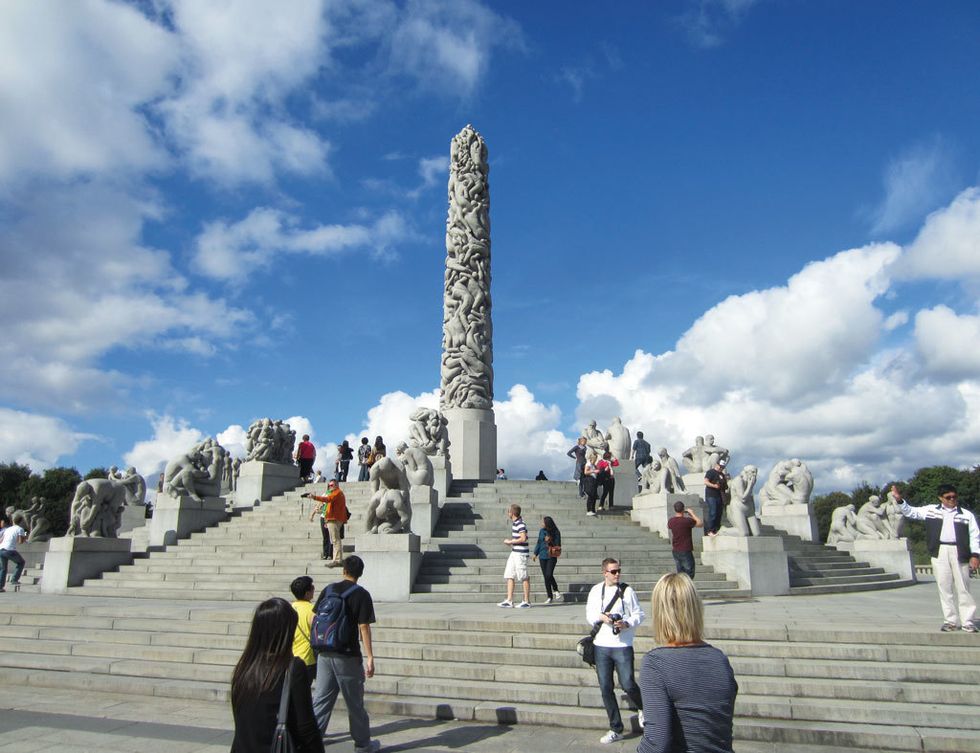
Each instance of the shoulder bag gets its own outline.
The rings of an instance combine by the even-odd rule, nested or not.
[[[556,559],[560,557],[562,553],[562,548],[560,544],[558,545],[552,544],[552,536],[545,536],[545,541],[549,557]]]
[[[593,666],[595,665],[595,653],[594,640],[600,629],[603,623],[600,621],[594,625],[590,634],[579,640],[576,646],[576,650],[584,662]],[[615,593],[601,613],[608,614],[616,600],[621,598],[622,594],[625,589],[625,584],[620,584],[617,588]]]
[[[270,751],[274,753],[294,753],[298,750],[287,727],[288,710],[293,663],[291,658],[290,663],[284,678],[273,741]]]

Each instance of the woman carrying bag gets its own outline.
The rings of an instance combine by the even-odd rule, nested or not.
[[[293,639],[298,620],[297,613],[288,602],[280,598],[273,598],[263,602],[256,608],[246,646],[234,670],[231,685],[231,699],[236,731],[230,753],[269,753],[273,751],[296,751],[300,753],[324,753],[323,742],[313,714],[311,693],[304,662],[292,654]],[[277,729],[277,719],[283,711],[284,729]],[[288,739],[276,740],[277,734],[283,732]]]
[[[535,560],[539,560],[547,593],[546,604],[550,604],[554,601],[562,601],[563,596],[554,577],[554,571],[561,553],[561,533],[550,516],[544,516],[542,520],[542,526],[539,531],[537,543],[533,553]]]

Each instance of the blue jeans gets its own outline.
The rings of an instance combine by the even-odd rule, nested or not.
[[[369,717],[364,707],[364,684],[365,678],[362,658],[358,656],[350,656],[322,653],[317,658],[316,681],[313,692],[313,712],[322,734],[326,732],[338,694],[342,692],[348,712],[350,733],[355,745],[359,747],[367,747],[370,742],[370,724]]]
[[[706,519],[704,527],[706,533],[711,532],[717,533],[721,526],[723,504],[721,499],[706,497],[705,502],[707,509]]]
[[[15,584],[19,583],[22,574],[25,566],[25,560],[16,550],[0,549],[0,588],[4,587],[6,583],[8,564],[8,560],[12,560],[16,563],[16,567],[11,582]]]
[[[359,464],[358,482],[369,481],[369,473],[370,467],[365,464]]]
[[[689,577],[693,579],[695,575],[695,559],[692,551],[681,552],[675,551],[672,553],[676,568],[676,572],[681,573],[686,573]]]
[[[640,691],[634,679],[634,651],[632,647],[614,648],[595,646],[595,665],[604,706],[609,720],[610,730],[621,734],[624,728],[613,682],[613,667],[618,675],[620,686],[637,709],[642,709],[642,700]]]

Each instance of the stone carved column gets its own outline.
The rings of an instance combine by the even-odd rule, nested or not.
[[[493,355],[492,342],[489,196],[487,148],[483,138],[468,124],[452,141],[448,189],[449,199],[446,240],[446,261],[440,407],[447,418],[454,478],[470,480],[494,480],[496,471],[496,429],[493,411]]]

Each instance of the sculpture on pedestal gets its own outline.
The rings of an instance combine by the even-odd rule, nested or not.
[[[201,502],[203,497],[209,496],[216,497],[221,495],[224,490],[222,482],[223,478],[224,461],[227,451],[212,438],[208,438],[172,460],[167,465],[164,471],[164,493],[177,497],[186,494],[196,501]]]
[[[639,478],[640,494],[655,494],[659,493],[663,490],[664,480],[664,471],[659,460],[653,460],[645,466],[644,466]]]
[[[28,533],[28,542],[41,542],[48,541],[54,535],[46,512],[47,501],[45,497],[33,496],[29,507],[22,509],[16,509],[12,506],[8,507],[6,511],[8,519],[12,521],[19,516],[24,522],[22,526]]]
[[[861,506],[857,513],[854,526],[857,532],[856,539],[891,539],[891,530],[887,520],[887,510],[881,503],[880,496],[872,495],[865,504]]]
[[[735,531],[741,536],[760,536],[760,525],[756,513],[753,491],[757,481],[758,469],[752,465],[746,465],[742,471],[729,482],[728,487],[731,494],[731,500],[728,510],[728,517]]]
[[[383,457],[370,467],[370,477],[373,493],[368,506],[366,520],[366,531],[373,534],[382,533],[411,533],[410,483],[404,469],[395,459]]]
[[[602,432],[597,429],[597,422],[593,418],[589,423],[582,431],[582,435],[586,440],[586,445],[600,458],[609,448],[609,444]]]
[[[760,503],[765,504],[785,505],[794,504],[808,504],[813,487],[813,477],[804,462],[798,459],[778,461],[771,471],[767,480],[760,493]]]
[[[123,475],[114,467],[110,470],[107,479],[87,479],[78,484],[70,509],[67,536],[81,535],[106,538],[116,538],[122,521],[122,512],[127,504],[145,504],[146,483],[144,479],[131,467]]]
[[[608,447],[613,456],[618,459],[629,459],[631,451],[632,441],[629,430],[622,424],[621,418],[617,416],[613,420],[611,424],[606,431],[605,438],[608,442]]]
[[[892,495],[888,494],[886,498],[885,507],[886,514],[885,518],[889,531],[889,538],[894,539],[901,538],[904,530],[905,519],[901,512],[900,506],[895,500]]]
[[[447,426],[449,421],[438,411],[426,408],[419,408],[410,415],[409,441],[412,446],[422,449],[426,455],[448,456],[449,443]]]
[[[288,423],[284,423],[281,419],[273,420],[268,417],[254,422],[247,429],[245,443],[246,461],[260,461],[291,465],[293,461],[293,451],[295,443],[296,433],[290,427]],[[231,487],[230,474],[228,487]]]
[[[831,546],[841,542],[853,542],[857,537],[855,504],[848,504],[835,508],[832,513],[830,527],[826,543]]]
[[[446,242],[447,254],[444,293],[444,322],[440,404],[442,408],[470,408],[491,410],[493,406],[493,367],[490,283],[490,234],[487,148],[483,138],[468,124],[452,141],[450,158],[449,205]]]
[[[401,463],[410,486],[432,486],[434,481],[434,471],[432,463],[422,448],[418,447],[410,447],[402,441],[396,448],[396,457]]]
[[[697,436],[694,445],[682,453],[682,462],[689,473],[702,474],[713,468],[716,463],[720,461],[729,462],[729,451],[716,445],[714,436],[709,434],[704,436]]]
[[[663,470],[663,487],[666,491],[676,493],[681,493],[685,491],[685,487],[680,469],[676,460],[669,455],[666,448],[662,447],[658,451],[659,462]]]

